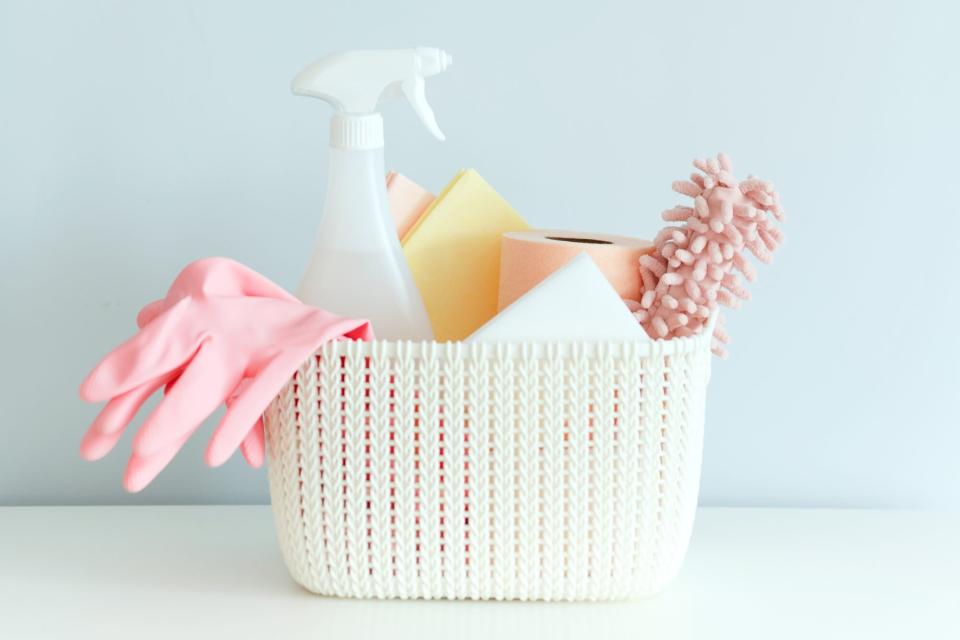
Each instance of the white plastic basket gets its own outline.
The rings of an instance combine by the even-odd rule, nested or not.
[[[471,344],[455,343],[336,342],[322,347],[296,374],[265,414],[271,496],[281,550],[293,578],[312,592],[338,596],[396,598],[583,600],[617,599],[655,593],[676,576],[686,551],[696,508],[701,462],[705,396],[710,364],[709,338],[701,336],[663,341],[628,343]]]

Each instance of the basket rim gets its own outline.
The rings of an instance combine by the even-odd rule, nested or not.
[[[561,357],[607,355],[626,357],[653,357],[684,354],[710,349],[712,332],[705,331],[695,336],[668,339],[644,340],[575,341],[569,340],[519,341],[487,341],[479,342],[449,341],[445,342],[377,339],[369,341],[358,341],[344,339],[327,343],[316,350],[316,354],[388,356],[420,354],[470,356],[474,357],[491,356],[501,357],[522,356],[534,357],[549,356]]]

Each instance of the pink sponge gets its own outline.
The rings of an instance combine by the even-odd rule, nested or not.
[[[750,296],[733,271],[740,271],[748,281],[754,281],[757,273],[746,257],[745,248],[763,263],[770,263],[773,251],[783,242],[783,235],[771,218],[781,221],[785,218],[772,183],[750,176],[739,183],[733,176],[729,158],[721,152],[716,159],[694,160],[693,165],[703,173],[692,173],[690,180],[674,181],[672,189],[694,199],[693,207],[679,205],[662,213],[663,220],[684,224],[664,227],[654,240],[655,251],[640,258],[640,272],[645,291],[634,314],[651,337],[666,338],[693,335],[701,331],[719,304],[734,308]],[[722,344],[730,341],[723,328],[721,317],[714,332],[713,352],[722,357],[727,356]]]

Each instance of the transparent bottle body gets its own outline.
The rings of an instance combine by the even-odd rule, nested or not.
[[[420,294],[410,272],[397,237],[396,227],[388,208],[382,148],[370,150],[342,149],[331,147],[327,189],[323,211],[312,257],[298,289],[298,297],[304,302],[342,316],[370,319],[377,339],[431,340],[434,335]]]

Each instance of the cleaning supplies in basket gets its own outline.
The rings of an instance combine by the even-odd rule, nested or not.
[[[213,258],[192,263],[177,277],[165,298],[146,306],[136,318],[140,331],[99,363],[80,388],[84,400],[108,401],[80,445],[85,459],[108,454],[145,400],[162,388],[166,395],[136,434],[123,485],[135,492],[151,481],[221,402],[228,406],[207,447],[207,464],[222,464],[239,445],[249,463],[259,467],[268,451],[271,495],[282,553],[295,580],[316,593],[368,597],[581,600],[620,598],[655,593],[677,574],[687,547],[696,508],[713,324],[718,303],[730,306],[747,294],[732,275],[733,268],[753,279],[744,248],[764,262],[783,238],[767,216],[783,219],[773,185],[753,178],[736,182],[726,156],[693,163],[702,173],[673,185],[695,204],[663,213],[670,223],[652,243],[606,235],[527,230],[529,225],[474,171],[462,171],[438,197],[396,174],[388,176],[392,221],[383,173],[381,95],[400,90],[430,130],[442,139],[424,95],[423,78],[446,69],[450,58],[437,49],[338,53],[308,68],[294,81],[294,91],[331,101],[339,111],[331,124],[331,164],[325,211],[315,255],[301,286],[303,298],[374,321],[348,319],[305,305],[265,278],[231,260]],[[387,338],[430,337],[427,309],[438,342],[468,338],[468,345],[402,341],[372,341],[374,328]]]
[[[165,467],[203,421],[224,401],[229,406],[212,436],[206,452],[206,462],[214,467],[224,463],[241,443],[245,457],[254,467],[263,463],[262,413],[293,373],[323,343],[342,338],[368,340],[374,337],[368,321],[342,318],[301,303],[273,282],[239,263],[223,258],[209,258],[191,263],[177,276],[165,297],[144,307],[136,318],[140,331],[105,357],[84,380],[79,393],[86,402],[108,402],[87,431],[80,448],[85,459],[99,459],[111,450],[143,403],[160,388],[165,389],[165,396],[137,433],[123,483],[130,492],[142,489]]]
[[[337,111],[331,120],[328,183],[325,203],[314,252],[297,294],[303,301],[341,314],[371,319],[382,338],[429,340],[433,335],[423,301],[402,254],[388,206],[384,176],[383,151],[383,120],[377,109],[383,96],[401,92],[433,136],[444,139],[424,94],[425,78],[443,72],[453,61],[443,50],[420,47],[413,49],[354,51],[329,55],[307,67],[292,81],[295,94],[319,98],[330,103]]]

